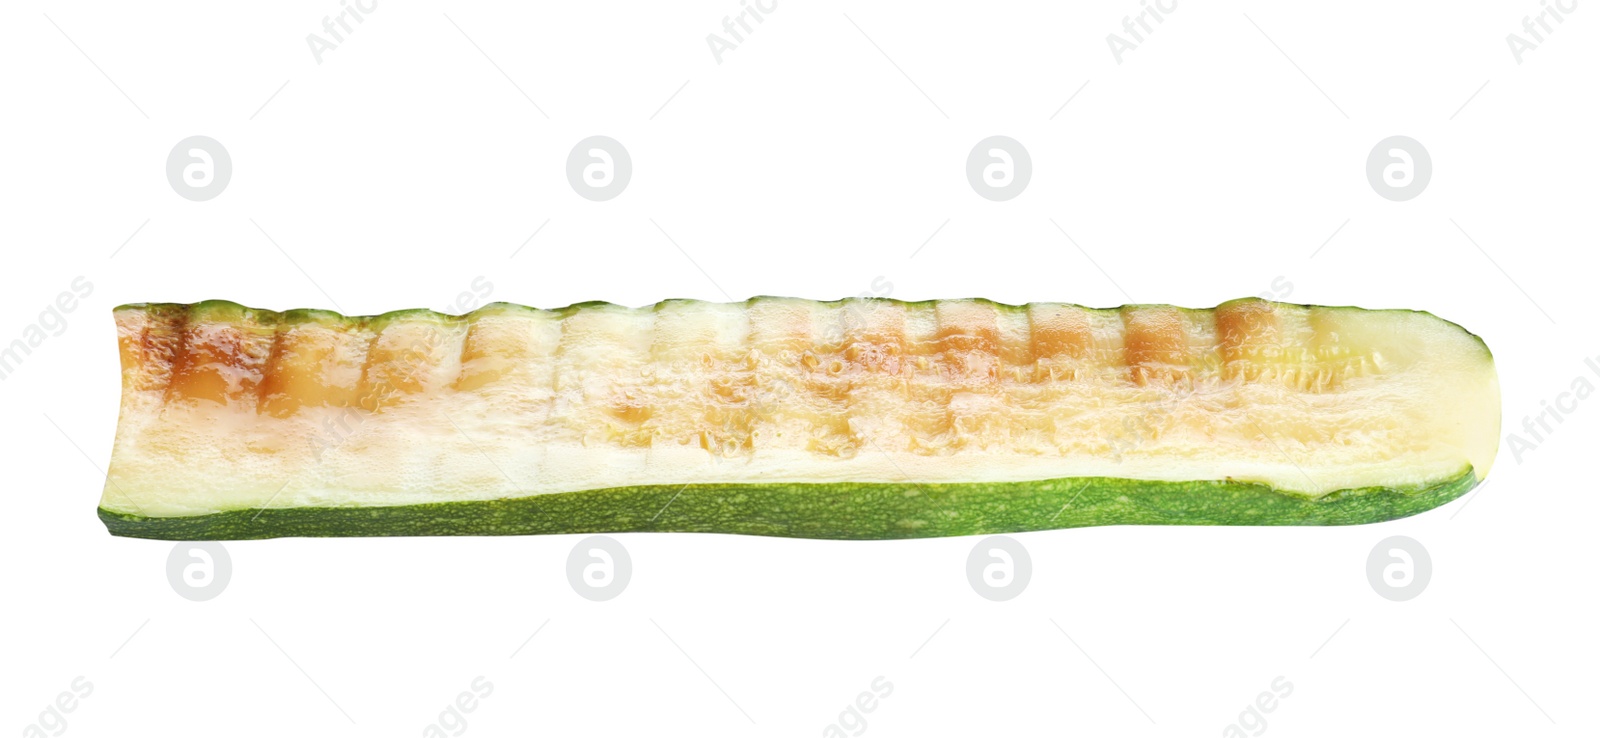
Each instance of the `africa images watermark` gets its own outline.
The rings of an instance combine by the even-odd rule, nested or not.
[[[1522,24],[1524,36],[1514,32],[1507,35],[1506,42],[1517,64],[1521,65],[1527,52],[1534,50],[1547,41],[1547,36],[1553,33],[1557,26],[1565,23],[1567,14],[1572,13],[1577,7],[1577,0],[1540,0],[1541,9],[1538,14],[1524,17]],[[1558,25],[1551,25],[1552,19]]]
[[[1140,0],[1141,10],[1137,15],[1123,17],[1122,26],[1125,36],[1113,32],[1106,37],[1107,44],[1118,65],[1122,64],[1126,53],[1134,50],[1147,41],[1147,37],[1154,32],[1156,26],[1165,22],[1166,15],[1173,13],[1178,7],[1177,0]]]
[[[468,726],[467,714],[474,712],[481,706],[482,702],[493,694],[495,685],[484,676],[480,675],[472,680],[469,691],[463,690],[440,712],[434,721],[425,726],[422,732],[423,738],[444,738],[448,736],[460,736],[467,732]]]
[[[824,727],[822,734],[825,738],[841,738],[862,736],[867,730],[868,726],[866,715],[875,711],[894,691],[895,685],[884,676],[879,675],[870,684],[871,691],[863,690],[840,712],[835,720]]]
[[[1239,714],[1236,720],[1224,727],[1222,734],[1225,738],[1244,738],[1248,736],[1261,736],[1267,731],[1268,723],[1265,716],[1275,711],[1294,691],[1294,684],[1283,676],[1278,676],[1270,684],[1271,691],[1262,690]]]
[[[63,335],[69,327],[67,316],[78,308],[81,300],[88,298],[93,292],[94,286],[85,276],[79,276],[70,283],[70,291],[61,291],[39,314],[36,320],[23,328],[21,335],[0,349],[0,381],[9,379],[31,355],[49,339]]]
[[[70,691],[62,690],[38,715],[36,721],[27,725],[22,732],[23,738],[40,738],[61,736],[68,730],[67,715],[74,712],[94,691],[95,685],[84,676],[77,676],[70,682]]]
[[[337,49],[339,45],[345,43],[349,35],[353,34],[358,25],[365,22],[365,17],[376,10],[377,0],[340,0],[341,9],[337,14],[324,17],[322,25],[324,36],[312,31],[305,39],[318,66],[324,62],[324,53]],[[352,19],[356,25],[351,24]]]
[[[1582,373],[1571,380],[1568,390],[1558,394],[1551,400],[1541,400],[1541,407],[1538,413],[1524,417],[1522,424],[1522,434],[1513,431],[1506,436],[1506,443],[1517,464],[1523,463],[1524,455],[1531,452],[1548,440],[1567,417],[1578,409],[1579,403],[1590,397],[1595,391],[1595,384]],[[1584,364],[1596,377],[1600,377],[1600,356],[1584,358]]]
[[[749,22],[753,19],[757,25],[765,22],[765,16],[774,12],[777,8],[777,0],[740,0],[741,9],[736,15],[724,17],[722,23],[723,36],[713,32],[707,36],[706,41],[715,61],[719,66],[724,62],[723,55],[738,48],[756,28]]]

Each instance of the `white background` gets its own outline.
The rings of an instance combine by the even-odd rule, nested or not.
[[[740,3],[380,4],[320,65],[306,45],[338,0],[251,4],[8,3],[0,14],[4,146],[0,341],[10,343],[80,274],[95,290],[0,386],[5,455],[3,730],[22,732],[81,674],[95,687],[66,718],[68,735],[419,735],[480,674],[496,685],[463,734],[819,735],[879,675],[895,689],[866,719],[865,735],[1219,735],[1280,675],[1295,689],[1265,720],[1268,735],[1572,735],[1594,732],[1594,461],[1600,400],[1581,405],[1518,464],[1505,445],[1487,487],[1411,520],[1337,529],[1103,528],[1017,535],[1033,556],[1033,582],[1019,599],[995,604],[973,594],[963,570],[974,539],[849,543],[683,534],[621,535],[636,567],[629,589],[610,603],[579,599],[563,574],[575,537],[230,542],[234,579],[219,599],[197,604],[174,595],[163,572],[171,543],[110,538],[94,515],[116,420],[118,370],[110,308],[124,302],[225,298],[262,308],[325,307],[353,314],[449,305],[480,275],[494,284],[492,298],[550,308],[595,298],[628,304],[773,294],[828,299],[868,292],[881,276],[899,299],[950,297],[1206,306],[1291,283],[1293,302],[1429,309],[1484,336],[1498,360],[1508,433],[1570,386],[1595,354],[1596,9],[1582,3],[1518,64],[1506,41],[1538,3],[1180,4],[1120,65],[1105,41],[1139,3],[973,5],[780,3],[719,66],[705,40]],[[1016,137],[1032,154],[1034,178],[1021,197],[997,204],[976,196],[963,173],[968,150],[992,134]],[[1433,555],[1433,581],[1419,599],[1395,604],[1374,594],[1364,568],[1374,543],[1396,533],[1420,539]],[[218,199],[196,203],[176,196],[163,171],[173,144],[196,133],[220,140],[233,156],[233,180]],[[1365,158],[1377,141],[1398,133],[1422,141],[1434,160],[1432,183],[1408,203],[1380,199],[1366,181]],[[608,203],[579,199],[563,174],[569,149],[594,134],[614,136],[632,152],[633,182]]]

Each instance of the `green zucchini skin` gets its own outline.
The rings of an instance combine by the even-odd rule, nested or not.
[[[1470,466],[1460,476],[1429,486],[1410,489],[1379,487],[1343,490],[1314,498],[1255,484],[1227,481],[1166,482],[1097,477],[992,483],[912,484],[879,483],[654,485],[539,495],[522,498],[377,507],[317,507],[231,511],[188,517],[146,517],[99,509],[99,516],[112,535],[163,540],[236,540],[290,537],[439,536],[646,532],[701,532],[822,539],[876,540],[993,534],[1110,525],[1347,525],[1379,522],[1413,515],[1457,499],[1479,483]]]

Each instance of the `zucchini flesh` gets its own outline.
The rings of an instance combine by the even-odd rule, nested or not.
[[[191,540],[310,536],[443,535],[675,530],[830,538],[894,538],[989,533],[1111,524],[1353,524],[1408,516],[1462,495],[1486,476],[1498,446],[1499,391],[1491,354],[1475,335],[1424,312],[1291,305],[1246,298],[1203,311],[1149,304],[1101,310],[1045,302],[1015,307],[982,300],[901,301],[869,298],[825,302],[763,296],[735,304],[675,300],[635,309],[599,302],[546,311],[498,302],[460,317],[419,310],[356,318],[311,309],[275,313],[221,301],[117,307],[123,390],[121,415],[99,516],[114,535]]]

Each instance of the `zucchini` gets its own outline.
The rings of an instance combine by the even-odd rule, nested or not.
[[[1102,310],[1049,302],[1015,306],[980,300],[901,301],[868,297],[828,302],[762,296],[734,305],[676,299],[637,309],[595,302],[550,311],[497,302],[460,317],[418,309],[357,318],[319,310],[265,311],[223,301],[116,307],[124,394],[99,516],[114,535],[183,540],[321,536],[474,535],[640,531],[689,531],[848,539],[948,536],[1115,524],[1316,525],[1369,523],[1416,514],[1464,494],[1487,475],[1499,444],[1499,390],[1491,353],[1479,338],[1428,313],[1235,300],[1206,311],[1149,304]]]

